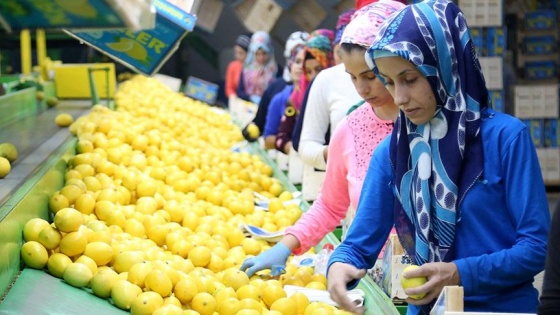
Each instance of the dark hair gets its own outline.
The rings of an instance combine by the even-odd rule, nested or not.
[[[358,44],[350,43],[341,43],[340,45],[340,49],[346,53],[350,54],[351,53],[355,51],[364,51],[368,50],[364,47]]]

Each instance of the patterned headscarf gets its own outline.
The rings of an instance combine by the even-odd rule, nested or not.
[[[319,62],[323,69],[331,67],[334,63],[331,43],[328,37],[321,35],[313,35],[306,43],[305,48],[304,46],[305,53],[310,55]],[[304,73],[301,78],[298,87],[294,89],[290,97],[291,104],[298,110],[301,108],[302,102],[309,83],[308,79]]]
[[[341,38],[341,43],[349,43],[359,45],[368,49],[373,42],[382,23],[389,18],[392,14],[405,7],[405,5],[399,2],[391,0],[381,0],[363,7],[354,14],[354,18],[352,20],[347,26]]]
[[[318,29],[311,32],[309,37],[308,40],[318,35],[321,35],[326,37],[329,41],[331,47],[335,46],[334,45],[335,32],[333,30],[327,29]]]
[[[285,43],[284,58],[288,61],[284,68],[283,75],[283,79],[287,82],[291,82],[292,80],[290,72],[289,58],[293,55],[294,48],[299,47],[305,44],[309,37],[308,32],[296,31],[289,36]]]
[[[404,248],[419,266],[425,262],[450,261],[454,258],[455,225],[460,220],[459,205],[469,189],[483,172],[483,151],[480,130],[481,111],[488,107],[488,92],[465,18],[457,6],[446,0],[427,0],[417,4],[409,5],[383,24],[375,41],[368,51],[373,70],[378,74],[374,59],[390,55],[397,55],[413,63],[428,80],[437,101],[436,114],[427,124],[415,125],[401,111],[391,138],[390,157],[396,176],[396,193],[400,202],[395,202],[395,225]]]
[[[335,29],[335,35],[333,43],[338,44],[341,40],[342,35],[345,29],[352,19],[352,17],[355,13],[355,9],[350,9],[346,11],[339,15]]]
[[[275,77],[278,70],[276,60],[275,62],[273,47],[268,33],[260,31],[252,35],[248,53],[245,61],[245,65],[243,71],[244,84],[247,94],[261,96],[264,91],[269,84]],[[268,54],[268,62],[264,65],[258,63],[255,58],[256,52],[261,49]]]

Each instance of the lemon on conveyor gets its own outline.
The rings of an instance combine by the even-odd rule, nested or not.
[[[70,114],[66,113],[60,113],[62,114],[58,114],[55,119],[55,123],[60,127],[66,127],[70,126],[73,122],[74,121],[72,116]]]
[[[9,160],[3,157],[0,157],[0,178],[3,178],[7,176],[11,170],[11,166]]]
[[[11,143],[3,143],[1,144],[0,145],[0,157],[4,157],[5,158],[11,163],[12,163],[17,159],[18,155],[17,148]]]

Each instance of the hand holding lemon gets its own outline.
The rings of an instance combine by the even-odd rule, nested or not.
[[[419,266],[415,265],[409,265],[404,269],[402,274],[401,277],[401,284],[404,290],[406,290],[410,288],[415,288],[422,285],[428,281],[427,277],[423,277],[405,278],[403,275],[408,272],[419,268]],[[416,299],[422,299],[426,294],[427,293],[424,293],[420,294],[415,294],[409,295],[409,298]]]

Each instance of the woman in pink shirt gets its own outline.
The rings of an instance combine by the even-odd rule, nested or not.
[[[344,32],[341,41],[341,59],[354,84],[357,91],[364,100],[363,105],[353,107],[353,111],[340,122],[331,139],[325,179],[320,195],[309,210],[298,221],[295,225],[287,229],[282,240],[270,249],[257,256],[246,259],[241,267],[250,276],[263,269],[284,265],[291,253],[298,255],[304,253],[317,244],[330,232],[334,230],[346,216],[350,209],[356,209],[366,171],[374,149],[380,141],[390,134],[399,110],[388,91],[366,63],[364,56],[366,50],[372,43],[380,24],[393,13],[404,7],[401,3],[390,0],[381,0],[358,10]]]

